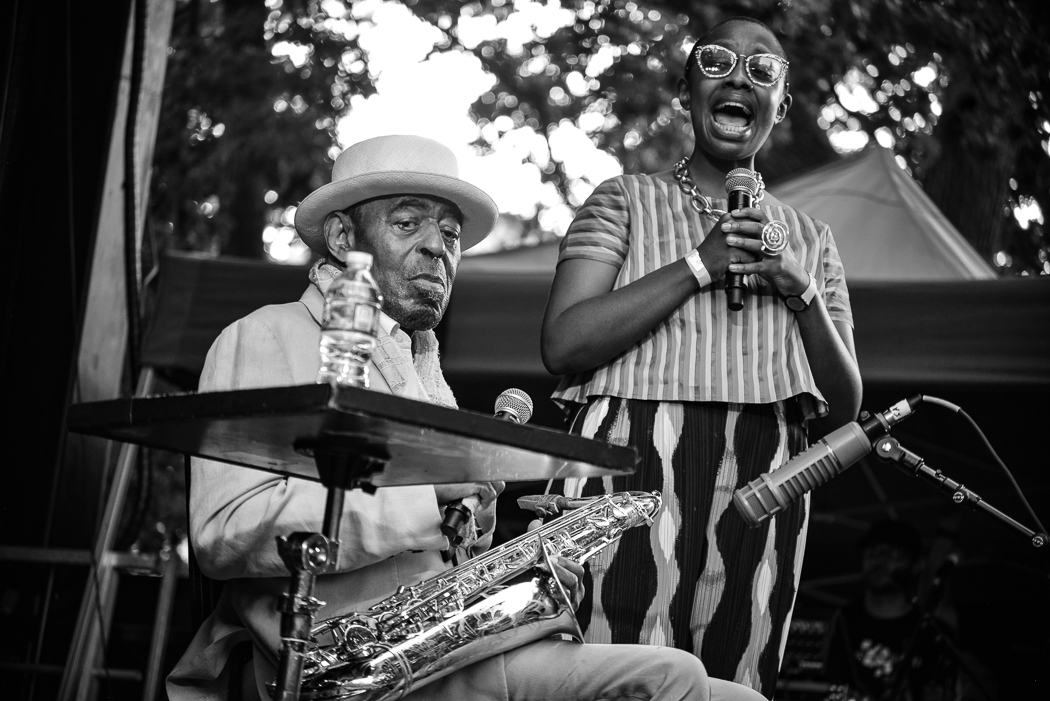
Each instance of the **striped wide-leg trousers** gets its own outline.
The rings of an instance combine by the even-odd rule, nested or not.
[[[634,446],[641,461],[635,474],[613,478],[574,478],[552,485],[552,490],[576,498],[618,491],[659,491],[665,501],[651,528],[633,529],[588,562],[587,594],[577,613],[588,643],[637,643],[677,647],[699,656],[712,677],[736,681],[772,698],[799,579],[807,527],[808,497],[752,530],[731,506],[733,491],[761,474],[777,467],[807,447],[802,420],[795,401],[758,405],[649,401],[599,397],[583,408],[573,424],[573,433],[618,445]]]

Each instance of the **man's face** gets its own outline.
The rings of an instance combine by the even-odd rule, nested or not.
[[[420,195],[396,195],[370,200],[360,205],[360,230],[353,233],[353,248],[373,255],[372,273],[383,295],[383,310],[408,332],[432,329],[440,322],[448,303],[461,255],[459,244],[462,216],[455,204],[443,199]]]

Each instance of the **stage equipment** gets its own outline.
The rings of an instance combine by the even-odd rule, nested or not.
[[[949,495],[956,504],[966,504],[993,516],[1026,536],[1034,547],[1043,547],[1050,538],[1009,472],[976,424],[960,407],[948,401],[927,395],[917,395],[896,404],[885,412],[870,415],[863,412],[860,422],[853,422],[833,432],[802,453],[772,472],[764,474],[735,492],[733,499],[736,509],[750,526],[755,527],[817,487],[823,484],[869,453],[874,447],[879,458],[893,463],[912,476],[921,477]],[[889,433],[890,428],[909,416],[923,402],[935,404],[956,412],[968,420],[980,436],[1000,467],[1006,472],[1031,517],[1041,531],[1035,532],[990,505],[975,493],[945,475],[926,466],[922,458],[902,447]]]
[[[763,191],[762,177],[755,171],[745,168],[735,168],[728,172],[725,179],[725,187],[727,192],[728,204],[727,208],[729,212],[752,207],[755,202],[755,198]],[[725,276],[725,291],[728,309],[732,311],[740,311],[743,307],[743,300],[746,289],[743,274],[739,273],[727,272]],[[786,236],[784,240],[786,246]]]
[[[397,699],[433,681],[486,658],[555,634],[567,634],[583,640],[569,597],[549,568],[552,558],[560,556],[581,564],[616,540],[629,528],[651,523],[662,502],[658,493],[624,492],[572,502],[580,506],[540,527],[428,580],[398,592],[363,613],[353,613],[326,620],[312,630],[311,647],[306,651],[302,697],[308,699],[354,699],[358,701],[385,701]],[[546,571],[536,568],[546,563]]]
[[[466,535],[462,532],[480,505],[480,499],[476,496],[469,496],[446,505],[441,530],[448,540],[454,557],[456,548],[464,542]],[[501,393],[496,399],[494,418],[521,424],[527,423],[532,416],[533,402],[527,393],[517,388],[510,388]]]
[[[322,482],[328,489],[321,533],[294,533],[277,538],[278,552],[292,574],[289,590],[280,600],[282,646],[274,697],[280,701],[299,699],[300,679],[315,612],[323,604],[312,596],[316,575],[324,573],[338,559],[338,534],[345,490],[359,487],[369,492],[381,486],[489,481],[549,480],[572,476],[598,477],[632,473],[637,461],[636,451],[546,429],[519,425],[472,412],[457,410],[357,388],[313,385],[112,400],[70,406],[68,416],[69,430]]]
[[[871,416],[862,422],[852,422],[829,434],[811,447],[774,471],[760,476],[734,493],[734,504],[749,526],[755,527],[799,499],[806,493],[825,483],[870,452],[872,440],[887,434],[889,428],[910,415],[921,400],[920,395],[895,405],[885,412]]]

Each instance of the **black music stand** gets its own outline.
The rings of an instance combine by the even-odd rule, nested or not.
[[[547,429],[502,421],[478,413],[456,410],[352,387],[332,388],[325,384],[125,399],[70,406],[67,425],[73,431],[321,482],[328,488],[322,533],[296,533],[278,537],[278,551],[292,575],[289,590],[280,600],[282,645],[275,697],[280,701],[296,701],[314,613],[322,604],[312,596],[315,578],[338,559],[338,531],[345,490],[359,487],[369,491],[382,486],[489,481],[549,480],[570,477],[598,477],[631,474],[637,462],[637,451]]]

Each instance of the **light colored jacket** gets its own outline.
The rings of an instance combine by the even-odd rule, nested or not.
[[[213,579],[228,580],[215,612],[207,619],[167,681],[170,699],[224,698],[228,682],[224,667],[233,647],[245,639],[254,642],[256,679],[261,683],[273,680],[280,644],[277,599],[288,588],[288,573],[277,553],[274,536],[300,531],[320,532],[326,492],[321,484],[196,458],[192,462],[190,521],[191,542],[202,572]],[[359,490],[347,492],[340,530],[339,560],[333,573],[318,577],[314,596],[328,603],[315,615],[315,621],[362,609],[389,595],[400,585],[412,585],[447,568],[439,553],[447,544],[439,529],[442,516],[432,486],[386,487],[369,496]],[[298,302],[264,307],[226,328],[210,349],[200,381],[201,392],[312,384],[320,365],[319,346],[323,296],[312,284]],[[400,350],[378,354],[370,369],[371,390],[430,401],[412,365],[411,339],[387,319],[381,345],[395,341]],[[390,364],[402,366],[392,373]]]

